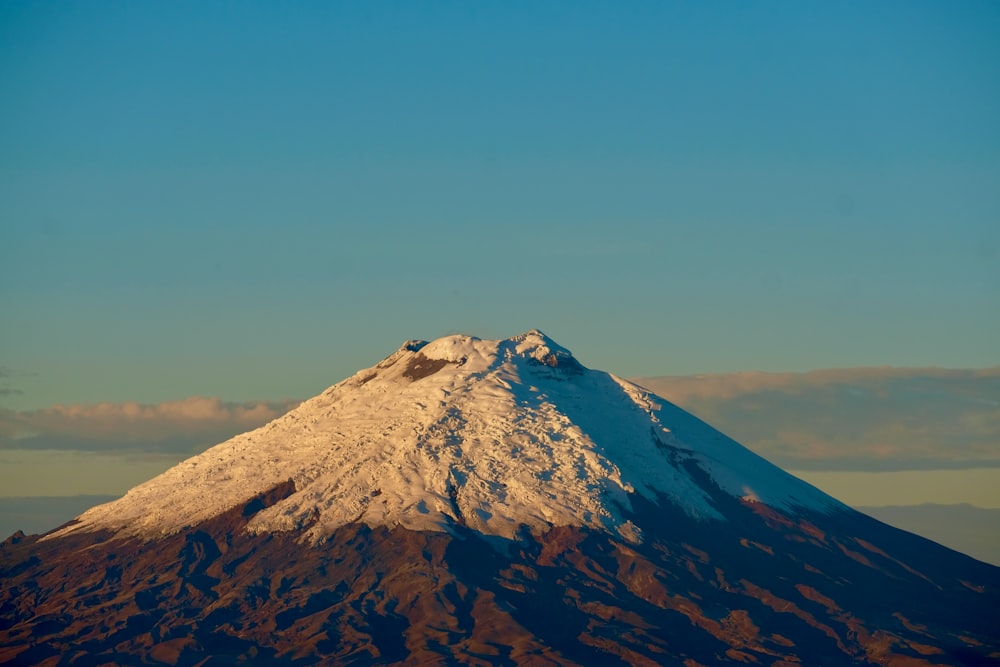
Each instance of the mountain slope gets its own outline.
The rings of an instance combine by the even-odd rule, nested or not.
[[[1000,570],[860,514],[779,470],[705,424],[637,386],[584,367],[540,331],[492,342],[461,336],[408,344],[374,367],[358,373],[266,427],[223,443],[43,537],[16,536],[0,547],[0,664],[244,664],[713,665],[727,662],[774,665],[982,665],[1000,661],[995,612],[1000,606]]]

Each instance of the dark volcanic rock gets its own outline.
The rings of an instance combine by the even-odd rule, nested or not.
[[[414,342],[265,426],[214,447],[45,537],[14,535],[0,546],[0,665],[685,665],[877,665],[897,667],[999,664],[1000,570],[861,515],[775,467],[688,413],[623,380],[586,368],[538,330],[498,342],[457,335],[429,343]]]
[[[304,545],[299,532],[252,535],[241,531],[248,518],[247,507],[238,507],[189,531],[150,542],[116,539],[102,533],[78,533],[48,541],[29,536],[0,550],[0,665],[151,664],[248,664],[711,665],[726,661],[774,665],[995,665],[1000,653],[995,618],[1000,593],[1000,570],[858,514],[804,516],[781,513],[760,504],[730,500],[730,522],[698,522],[682,513],[634,498],[647,540],[635,545],[586,528],[562,527],[505,544],[460,528],[454,535],[355,524],[340,529],[323,545]],[[262,507],[293,490],[286,486],[259,500]]]

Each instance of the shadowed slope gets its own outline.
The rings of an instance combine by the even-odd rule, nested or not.
[[[499,549],[465,528],[453,535],[355,524],[341,528],[322,545],[309,546],[298,531],[254,536],[241,530],[252,515],[294,490],[288,484],[191,530],[152,542],[108,538],[107,534],[81,533],[43,542],[31,537],[0,549],[0,574],[6,584],[0,598],[0,664],[131,664],[141,657],[178,665],[198,665],[207,657],[257,664],[425,664],[439,660],[482,665],[715,664],[726,661],[772,664],[978,665],[1000,658],[1000,645],[991,616],[1000,598],[1000,571],[856,513],[793,515],[717,493],[731,522],[699,522],[667,503],[657,505],[636,497],[632,520],[643,527],[646,541],[637,545],[585,527],[557,527],[535,537],[527,533]]]
[[[360,372],[267,426],[212,448],[42,538],[15,536],[0,548],[0,664],[82,665],[156,663],[183,665],[232,664],[712,665],[727,662],[768,665],[979,665],[1000,659],[993,614],[1000,604],[1000,570],[863,516],[775,467],[692,415],[615,376],[587,369],[539,331],[498,342],[454,335],[429,343],[411,341],[371,369]]]

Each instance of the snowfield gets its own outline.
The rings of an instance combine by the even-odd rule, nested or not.
[[[302,528],[310,541],[319,542],[348,522],[399,525],[415,530],[447,531],[459,523],[488,535],[512,538],[525,526],[536,532],[557,525],[582,525],[614,532],[634,542],[642,539],[640,531],[625,518],[634,493],[655,501],[664,496],[697,519],[724,520],[705,491],[687,471],[692,462],[707,473],[722,490],[734,496],[793,511],[798,507],[829,512],[844,505],[776,467],[698,419],[640,387],[607,373],[586,369],[565,349],[536,329],[506,340],[485,340],[457,334],[429,342],[410,341],[374,367],[362,370],[265,426],[230,439],[136,487],[120,499],[85,512],[78,522],[48,537],[84,530],[107,529],[145,538],[173,533],[222,513],[291,478],[297,492],[254,516],[247,529],[261,533]]]

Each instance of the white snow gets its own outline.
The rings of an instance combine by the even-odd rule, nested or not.
[[[535,532],[557,525],[582,525],[614,531],[635,542],[642,534],[625,516],[633,492],[655,501],[662,494],[695,518],[723,519],[708,495],[688,473],[683,461],[694,461],[728,494],[791,510],[801,507],[825,511],[844,506],[811,486],[787,474],[694,417],[636,385],[606,373],[584,369],[568,352],[536,329],[510,339],[484,340],[467,336],[450,336],[427,343],[412,340],[374,367],[359,372],[261,428],[230,439],[136,487],[119,500],[88,510],[77,523],[53,535],[102,527],[144,537],[169,534],[211,518],[290,478],[298,491],[254,516],[247,529],[258,532],[303,528],[311,541],[322,541],[338,527],[354,521],[401,526],[417,530],[445,530],[462,523],[485,534],[512,538],[524,523]]]

